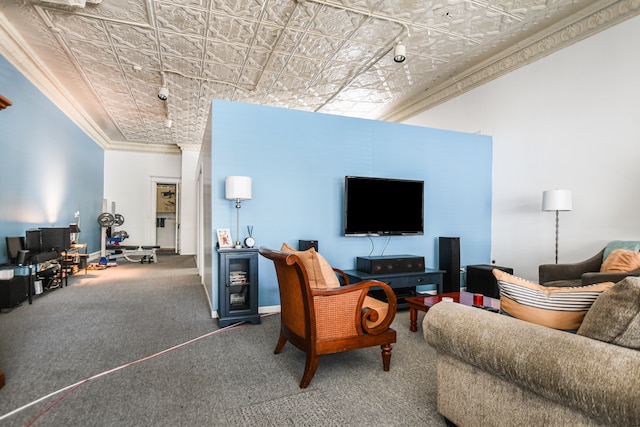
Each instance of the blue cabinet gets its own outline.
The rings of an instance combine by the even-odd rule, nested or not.
[[[219,257],[218,302],[218,312],[219,326],[224,327],[232,324],[246,321],[256,324],[260,324],[260,317],[258,313],[258,249],[251,248],[237,249],[223,249],[218,249]]]

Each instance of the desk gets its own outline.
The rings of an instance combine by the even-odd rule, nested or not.
[[[398,308],[407,308],[408,306],[404,300],[406,297],[415,295],[416,286],[431,284],[437,285],[438,291],[442,291],[444,270],[426,269],[425,271],[411,272],[399,272],[391,274],[371,274],[355,270],[349,270],[345,271],[351,283],[355,283],[368,280],[377,280],[385,283],[393,289],[397,299]],[[370,293],[372,297],[378,297],[385,294],[380,290],[376,291],[375,287]]]

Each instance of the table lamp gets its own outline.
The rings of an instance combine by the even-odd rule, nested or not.
[[[225,179],[225,198],[228,200],[235,200],[236,204],[235,204],[237,215],[237,228],[235,248],[237,249],[242,248],[239,232],[240,224],[240,216],[241,200],[250,200],[252,197],[252,191],[251,186],[252,182],[251,177],[243,176],[227,176]]]

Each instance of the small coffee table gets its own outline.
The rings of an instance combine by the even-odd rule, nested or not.
[[[426,312],[434,305],[442,300],[443,297],[452,297],[454,302],[469,306],[474,306],[473,301],[474,293],[466,292],[452,292],[450,293],[446,293],[428,296],[418,296],[406,297],[405,300],[410,310],[410,331],[415,332],[417,331],[417,314],[418,310]],[[495,310],[500,310],[500,300],[485,296],[483,296],[483,306]]]

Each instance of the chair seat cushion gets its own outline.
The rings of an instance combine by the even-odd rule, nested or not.
[[[374,310],[378,312],[378,320],[374,322],[372,321],[367,321],[367,326],[371,328],[376,326],[382,322],[386,316],[388,311],[389,305],[385,302],[369,296],[365,296],[363,303],[363,308],[369,308]]]
[[[588,310],[601,293],[612,287],[615,283],[609,282],[586,286],[568,287],[547,287],[512,275],[494,268],[493,273],[498,282],[500,292],[501,310],[516,318],[560,330],[575,331],[579,328]]]
[[[638,269],[640,268],[640,252],[622,249],[616,249],[610,253],[601,266],[601,272],[627,272]]]

